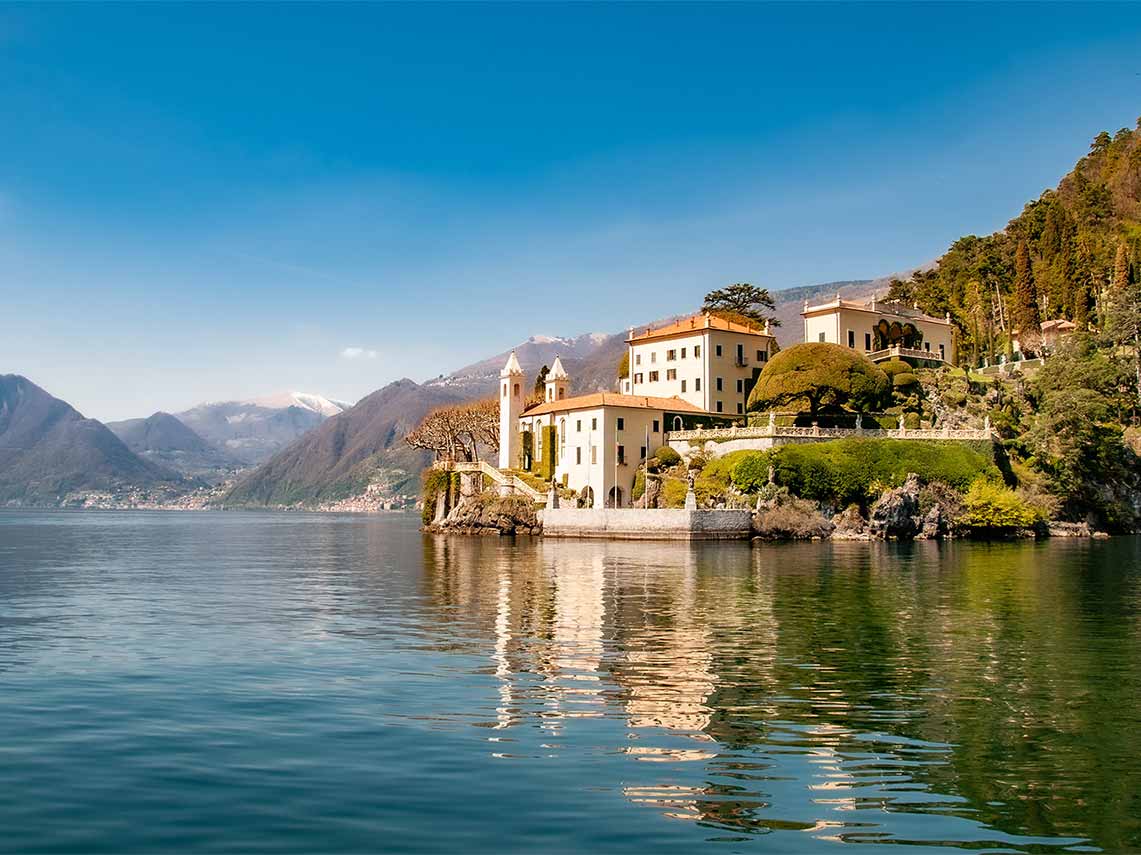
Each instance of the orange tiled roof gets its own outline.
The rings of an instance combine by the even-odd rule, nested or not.
[[[524,411],[523,416],[531,416],[571,410],[596,408],[604,406],[644,409],[656,409],[672,412],[706,413],[700,407],[679,398],[666,398],[628,395],[605,392],[598,392],[539,404]]]
[[[714,315],[702,313],[680,319],[659,328],[645,328],[641,331],[636,331],[627,339],[628,343],[695,332],[706,329],[713,329],[755,335],[771,335],[753,327]]]

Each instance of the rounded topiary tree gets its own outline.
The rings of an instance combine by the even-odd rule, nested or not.
[[[887,375],[868,359],[845,347],[828,343],[802,343],[781,351],[767,363],[752,391],[747,405],[751,411],[775,409],[796,406],[814,415],[824,410],[848,407],[860,410],[874,409],[879,406],[890,392],[891,383]]]
[[[893,359],[879,365],[880,369],[889,377],[892,387],[898,390],[916,385],[919,381],[914,368],[904,361],[897,359]]]

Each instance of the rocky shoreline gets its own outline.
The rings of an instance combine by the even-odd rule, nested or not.
[[[954,490],[940,483],[925,484],[912,473],[901,486],[884,490],[865,514],[855,505],[830,514],[814,502],[791,495],[787,490],[776,489],[758,498],[752,513],[752,540],[773,542],[802,540],[885,541],[944,540],[964,538],[985,539],[1102,538],[1110,535],[1093,529],[1085,522],[1043,522],[1032,526],[996,528],[982,532],[965,528],[960,522],[963,509],[962,497]],[[507,536],[543,534],[542,520],[533,502],[520,495],[502,496],[489,491],[459,497],[452,505],[446,492],[442,490],[435,503],[433,519],[423,527],[428,532]]]

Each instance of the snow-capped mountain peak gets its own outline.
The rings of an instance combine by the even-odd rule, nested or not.
[[[346,402],[335,401],[316,394],[291,391],[262,397],[244,402],[269,409],[284,409],[290,407],[298,407],[328,417],[338,414],[352,406]]]

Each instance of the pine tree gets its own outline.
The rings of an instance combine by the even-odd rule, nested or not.
[[[1041,322],[1034,279],[1028,245],[1025,240],[1020,240],[1016,252],[1012,320],[1019,334],[1020,346],[1024,353],[1038,353],[1041,341]]]

